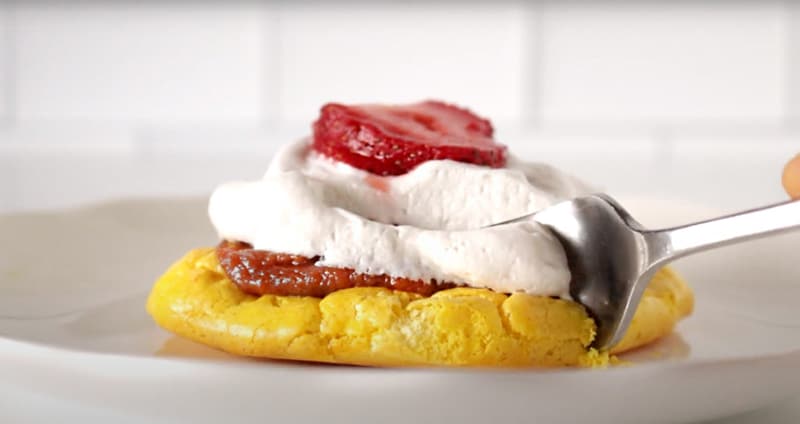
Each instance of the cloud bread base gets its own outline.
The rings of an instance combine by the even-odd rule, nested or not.
[[[243,293],[228,279],[219,264],[214,248],[194,249],[173,265],[155,284],[147,302],[147,310],[160,326],[178,335],[233,354],[255,357],[374,366],[463,366],[508,367],[604,366],[613,360],[611,355],[641,346],[670,333],[678,320],[691,313],[694,299],[689,288],[679,276],[667,268],[657,274],[647,289],[624,340],[610,352],[599,352],[589,347],[595,334],[595,325],[582,306],[571,301],[518,293],[507,295],[484,289],[460,288],[441,291],[429,297],[381,288],[354,288],[337,291],[322,298],[264,295],[254,296]]]

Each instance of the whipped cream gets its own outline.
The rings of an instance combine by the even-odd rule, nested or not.
[[[318,265],[352,268],[361,273],[390,275],[427,281],[452,282],[503,292],[524,292],[537,295],[568,298],[570,276],[562,246],[549,231],[537,224],[529,222],[489,228],[485,226],[533,212],[560,201],[591,192],[586,184],[547,165],[525,162],[511,157],[506,168],[496,169],[446,160],[428,161],[401,176],[380,177],[319,155],[310,149],[310,140],[304,139],[283,147],[273,160],[264,178],[258,181],[225,183],[214,190],[209,203],[209,216],[220,237],[250,243],[253,248],[320,258]]]

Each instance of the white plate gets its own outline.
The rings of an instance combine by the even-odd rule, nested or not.
[[[214,243],[215,238],[206,221],[204,200],[128,200],[73,211],[0,216],[0,386],[64,405],[140,421],[160,418],[187,421],[219,421],[231,418],[278,421],[316,421],[409,422],[454,419],[482,424],[494,420],[541,422],[682,422],[719,417],[750,410],[800,392],[800,343],[800,269],[797,252],[800,236],[785,236],[713,252],[682,261],[677,266],[697,291],[696,314],[681,324],[675,334],[660,343],[626,356],[635,365],[604,370],[519,371],[408,369],[397,370],[315,365],[240,359],[174,337],[157,328],[144,312],[144,299],[152,281],[188,248]],[[673,202],[641,201],[627,203],[646,224],[666,224],[708,217],[714,212]]]

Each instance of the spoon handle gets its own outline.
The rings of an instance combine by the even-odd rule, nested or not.
[[[702,251],[726,245],[800,229],[800,200],[793,200],[746,211],[697,223],[667,229],[643,232],[647,243],[650,266],[658,266],[683,256]]]

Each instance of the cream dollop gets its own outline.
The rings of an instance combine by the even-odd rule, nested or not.
[[[425,280],[448,281],[505,292],[524,292],[537,295],[568,297],[570,275],[562,247],[549,231],[535,223],[523,223],[489,228],[485,226],[520,216],[590,191],[586,184],[547,165],[524,162],[511,157],[506,168],[496,169],[445,160],[425,162],[406,174],[392,177],[380,177],[319,155],[310,150],[310,140],[304,139],[286,146],[275,156],[263,180],[222,184],[214,191],[209,202],[209,216],[220,237],[250,243],[254,248],[320,258],[318,265],[352,268],[361,273],[380,274]]]

